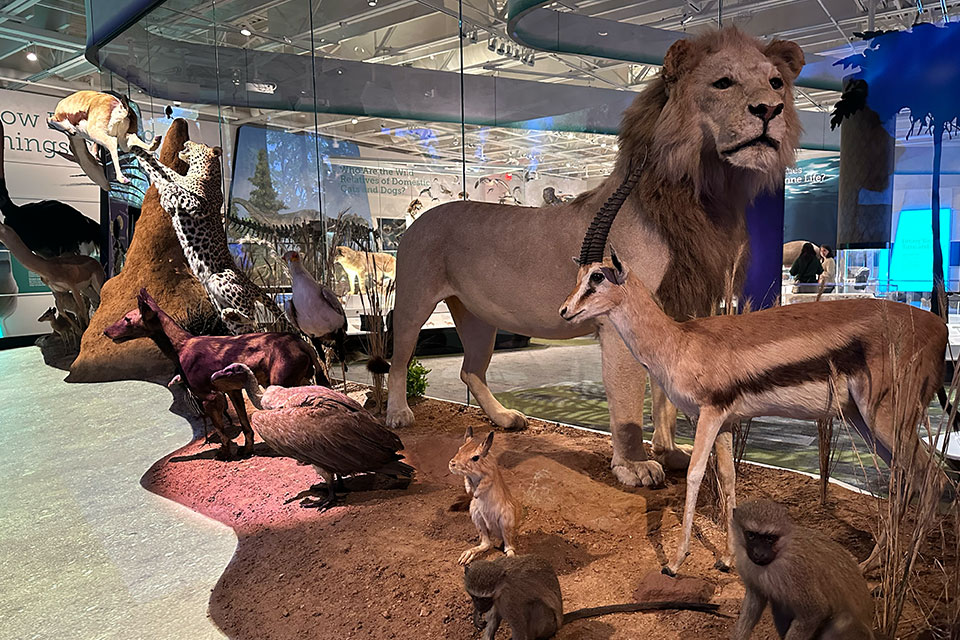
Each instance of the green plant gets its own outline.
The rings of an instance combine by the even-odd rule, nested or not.
[[[429,385],[427,377],[431,370],[427,369],[423,365],[418,359],[414,358],[410,363],[407,371],[406,392],[409,397],[422,397]]]

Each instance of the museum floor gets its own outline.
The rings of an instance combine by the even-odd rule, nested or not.
[[[64,371],[45,365],[37,347],[0,351],[0,480],[2,484],[0,541],[0,638],[115,638],[148,637],[202,639],[224,637],[207,616],[209,595],[235,550],[236,537],[230,529],[142,489],[140,479],[157,460],[191,440],[192,428],[186,419],[166,410],[172,400],[167,388],[146,382],[67,385]],[[582,340],[563,343],[536,343],[529,349],[495,354],[489,377],[492,388],[505,403],[548,419],[602,427],[606,410],[599,378],[599,350],[594,342]],[[755,421],[750,434],[748,458],[809,471],[817,470],[815,426],[796,421]],[[430,373],[429,395],[463,402],[466,395],[458,377],[459,356],[425,358]],[[863,476],[848,463],[837,469],[846,481],[863,484]],[[359,363],[350,368],[352,376],[362,376],[365,368]],[[680,433],[690,435],[685,422]]]
[[[166,410],[172,396],[164,387],[144,382],[67,385],[64,371],[44,365],[38,347],[0,351],[0,536],[0,638],[14,640],[169,638],[200,640],[225,637],[207,617],[209,595],[236,548],[236,535],[225,526],[144,490],[139,480],[157,459],[190,441],[192,430],[187,420]]]

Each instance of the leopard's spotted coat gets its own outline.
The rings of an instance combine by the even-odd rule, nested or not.
[[[181,175],[162,164],[148,152],[137,148],[132,149],[159,191],[161,207],[171,216],[173,226],[189,266],[201,283],[229,329],[236,334],[254,330],[258,316],[258,306],[266,310],[280,326],[281,330],[298,333],[272,299],[238,269],[228,248],[222,211],[223,201],[221,182],[220,149],[187,140],[179,157],[189,165],[187,175]]]

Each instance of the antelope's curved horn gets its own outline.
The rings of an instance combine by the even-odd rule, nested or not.
[[[599,209],[588,229],[582,243],[579,264],[584,265],[602,261],[607,238],[614,219],[625,201],[639,180],[640,172],[640,166],[630,173],[627,177]]]

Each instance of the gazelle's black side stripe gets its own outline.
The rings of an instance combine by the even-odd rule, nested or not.
[[[858,338],[841,347],[832,349],[821,355],[792,363],[778,365],[758,374],[735,380],[733,384],[710,392],[710,403],[720,408],[726,408],[745,393],[759,394],[774,388],[799,386],[806,383],[827,380],[831,374],[831,362],[838,374],[847,375],[860,371],[866,367],[865,349],[863,344]]]

